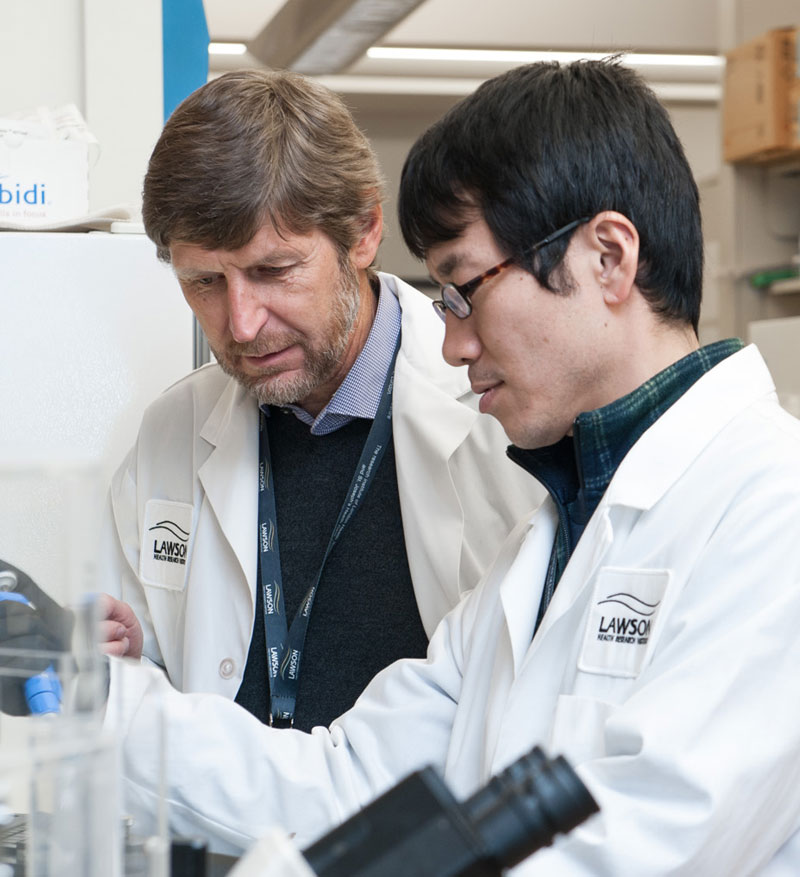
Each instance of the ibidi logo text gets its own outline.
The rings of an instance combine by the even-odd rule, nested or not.
[[[0,206],[15,205],[46,205],[46,191],[44,183],[35,183],[27,186],[23,183],[0,180]]]

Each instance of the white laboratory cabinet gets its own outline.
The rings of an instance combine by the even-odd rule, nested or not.
[[[100,232],[0,232],[0,557],[26,570],[55,596],[67,601],[98,585],[92,578],[92,563],[99,512],[111,474],[133,442],[143,410],[150,400],[194,367],[195,322],[170,268],[157,260],[154,246],[143,234]]]

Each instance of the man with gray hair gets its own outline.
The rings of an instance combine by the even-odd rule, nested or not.
[[[144,658],[161,667],[179,691],[223,694],[268,724],[306,729],[327,724],[350,707],[372,676],[399,657],[424,656],[429,636],[441,618],[478,579],[514,522],[538,503],[538,487],[505,457],[506,439],[498,423],[479,413],[466,374],[442,362],[443,328],[423,294],[373,267],[382,235],[383,183],[374,152],[339,97],[312,81],[291,73],[245,71],[226,74],[196,91],[174,111],[153,151],[144,185],[143,215],[146,231],[176,275],[217,359],[166,390],[146,411],[136,444],[113,479],[99,582],[119,600],[106,602],[109,652]]]

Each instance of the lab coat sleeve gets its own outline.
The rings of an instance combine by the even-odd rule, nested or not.
[[[213,850],[238,854],[269,827],[276,824],[294,835],[303,847],[409,773],[430,764],[443,767],[461,682],[461,606],[444,619],[429,647],[427,659],[398,661],[377,675],[350,711],[335,721],[330,729],[316,728],[310,733],[268,728],[236,704],[218,695],[179,693],[159,670],[123,661],[113,661],[106,723],[121,739],[125,804],[141,834],[153,831],[163,781],[172,831],[182,834],[198,834],[210,838]]]
[[[164,663],[151,621],[145,593],[137,573],[140,553],[137,507],[137,485],[134,473],[138,441],[114,475],[108,494],[101,527],[98,554],[98,589],[128,603],[134,611],[143,629],[143,660],[162,667]]]
[[[800,827],[800,564],[796,544],[800,521],[797,494],[790,482],[783,493],[763,505],[741,496],[705,547],[672,606],[651,662],[619,702],[572,694],[565,705],[572,720],[555,729],[553,744],[575,754],[579,772],[600,805],[602,813],[549,848],[536,854],[512,872],[518,877],[654,877],[658,875],[750,875],[762,872],[788,837]]]

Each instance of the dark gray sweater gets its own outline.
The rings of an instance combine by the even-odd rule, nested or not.
[[[326,725],[351,706],[368,682],[378,671],[400,657],[424,656],[428,642],[419,616],[406,557],[396,480],[394,448],[390,443],[368,492],[329,556],[314,603],[302,658],[294,727],[305,731],[316,725]],[[314,580],[372,422],[359,418],[328,435],[316,436],[293,415],[274,408],[267,421],[275,487],[279,550],[288,623]],[[266,666],[263,612],[259,583],[256,618],[243,681],[235,700],[263,721],[269,720],[269,687]]]

